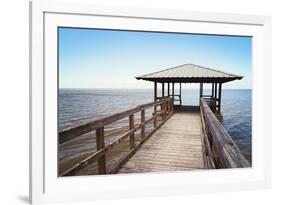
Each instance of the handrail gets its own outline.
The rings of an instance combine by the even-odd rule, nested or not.
[[[250,167],[249,163],[243,155],[240,150],[236,144],[218,120],[208,105],[202,97],[200,100],[200,109],[202,118],[202,122],[205,127],[205,131],[204,129],[205,134],[204,138],[206,155],[209,160],[210,166],[215,166],[215,168],[235,168]]]
[[[117,171],[120,166],[133,154],[146,139],[150,136],[170,117],[171,117],[174,111],[172,98],[167,97],[159,101],[156,101],[138,106],[132,109],[115,114],[87,123],[73,127],[65,129],[59,133],[59,142],[64,143],[81,135],[94,131],[96,131],[96,141],[97,151],[86,158],[69,169],[62,173],[60,173],[60,176],[67,176],[75,174],[79,170],[86,166],[90,163],[96,160],[98,161],[99,174],[113,173]],[[116,140],[105,146],[104,133],[104,126],[108,125],[121,119],[126,118],[124,117],[129,117],[129,130]],[[112,170],[106,170],[106,160],[105,155],[108,151],[112,149],[117,145],[127,139],[129,137],[130,145],[130,150],[117,164]],[[145,137],[145,128],[146,124],[153,120],[154,129],[149,133]],[[145,109],[150,107],[154,107],[153,117],[145,119]],[[134,124],[134,114],[141,111],[141,124]],[[141,139],[138,145],[136,145],[134,133],[141,128]],[[162,122],[157,126],[157,119],[158,115],[162,117]],[[157,106],[161,106],[161,111],[157,113]]]
[[[77,137],[90,132],[99,128],[110,124],[121,119],[130,115],[138,112],[142,109],[144,109],[148,107],[157,106],[162,104],[165,102],[170,101],[170,98],[165,98],[161,100],[140,105],[136,107],[129,110],[124,111],[99,119],[80,125],[66,128],[59,132],[59,144],[69,141]]]

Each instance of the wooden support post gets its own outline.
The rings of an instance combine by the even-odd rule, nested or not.
[[[129,115],[129,130],[135,129],[134,128],[134,114],[130,114],[132,115]],[[130,148],[133,149],[135,148],[135,141],[134,134],[133,132],[130,136]]]
[[[200,102],[202,95],[203,97],[203,83],[200,83],[200,91],[199,104],[200,106]]]
[[[203,95],[203,83],[200,83],[200,99]]]
[[[157,99],[157,82],[154,82],[154,101],[158,100]]]
[[[172,99],[174,105],[174,81],[172,84]]]
[[[180,91],[179,95],[180,103],[180,107],[182,105],[181,92],[181,82],[180,84]]]
[[[214,96],[214,83],[212,83],[212,99]]]
[[[141,130],[141,138],[143,139],[145,136],[145,111],[143,108],[141,111],[141,121],[142,125]]]
[[[170,97],[170,83],[168,81],[168,97]]]
[[[214,111],[216,109],[216,105],[215,90],[215,83],[212,83],[211,97],[211,101],[210,106],[212,111]]]
[[[215,99],[217,99],[217,83],[215,83]]]
[[[215,99],[215,108],[217,111],[217,94],[218,96],[217,87],[217,83],[215,83],[214,91],[215,91],[214,97]]]
[[[219,83],[219,96],[218,107],[218,111],[220,114],[221,110],[221,101],[222,87],[222,83]]]
[[[96,129],[96,143],[97,151],[101,150],[102,149],[105,147],[104,136],[104,127],[101,127]],[[106,174],[106,158],[105,154],[104,154],[99,157],[98,158],[98,164],[99,174]]]
[[[165,85],[166,84],[162,83],[162,98],[164,98],[165,94]]]

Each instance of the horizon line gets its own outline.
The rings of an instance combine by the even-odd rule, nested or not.
[[[60,89],[117,89],[115,90],[120,89],[144,89],[142,90],[146,89],[144,90],[153,89],[151,90],[155,89],[153,87],[151,88],[138,88],[140,87],[136,88],[115,88],[117,87],[109,88],[96,88],[92,87],[86,88],[78,88],[62,87],[57,88]],[[252,90],[252,88],[221,88],[224,90]],[[198,89],[199,91],[199,88],[182,88],[182,90],[196,90]],[[211,88],[206,88],[206,90],[211,90]],[[161,90],[161,88],[156,89],[159,90]],[[175,88],[178,89],[180,88]]]

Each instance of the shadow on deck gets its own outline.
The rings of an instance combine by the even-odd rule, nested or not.
[[[178,105],[174,105],[174,111],[177,112],[186,112],[191,113],[196,112],[200,112],[200,107],[198,106],[189,106],[181,105],[183,106]]]

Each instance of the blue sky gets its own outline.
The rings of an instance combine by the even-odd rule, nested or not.
[[[121,31],[85,29],[59,28],[59,88],[149,88],[153,86],[152,82],[137,80],[133,76],[145,74],[187,63],[196,64],[244,76],[243,80],[238,80],[224,84],[223,88],[251,89],[252,85],[252,41],[251,37],[225,36],[164,33]],[[195,84],[184,86],[187,88],[194,88]]]

